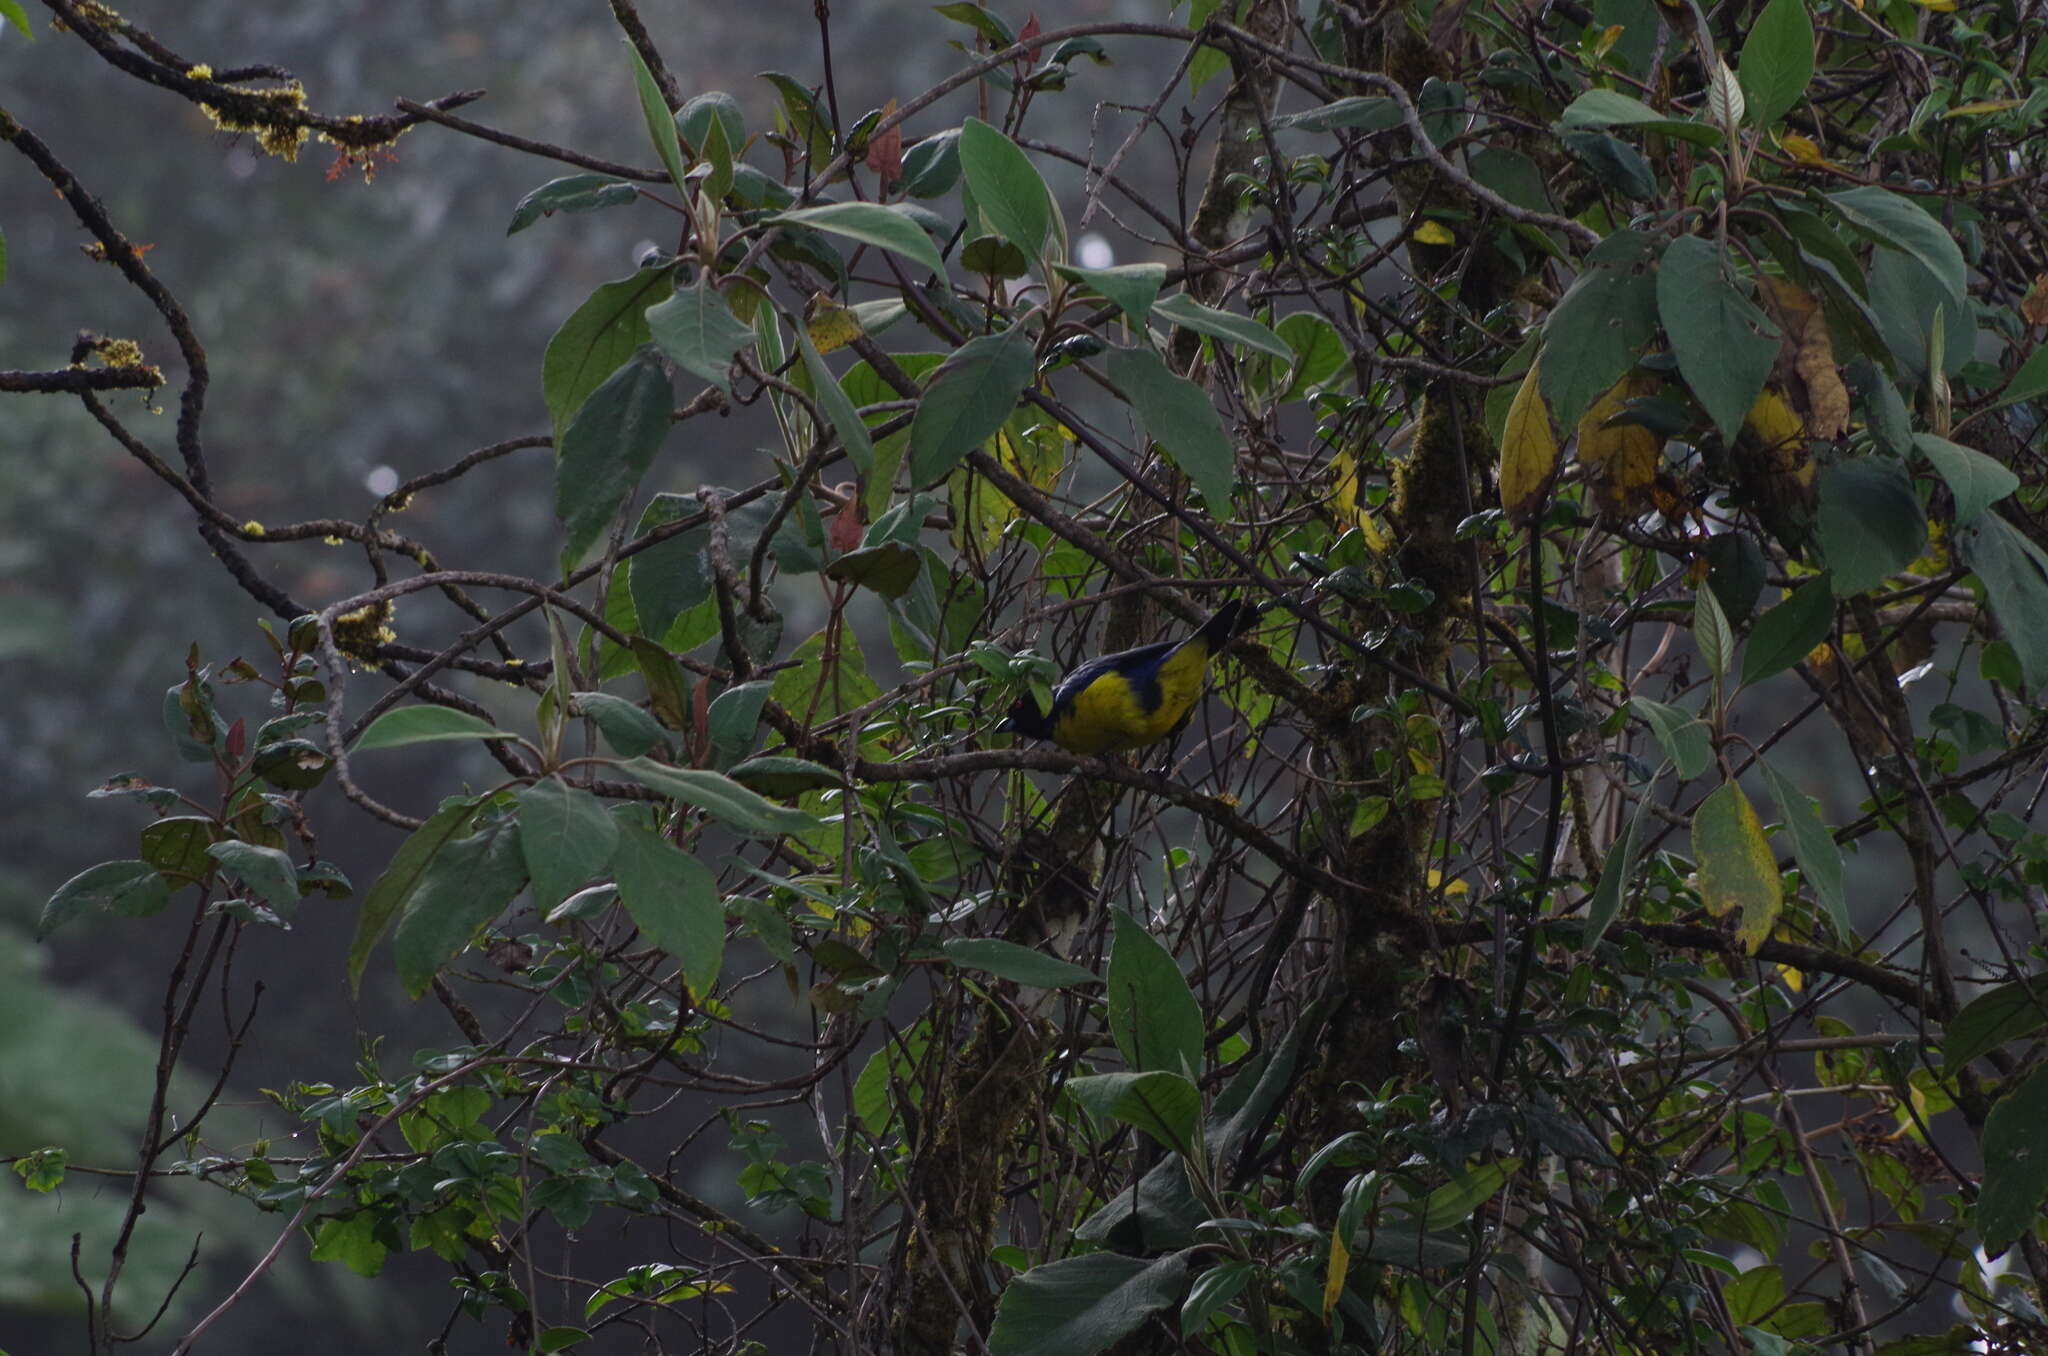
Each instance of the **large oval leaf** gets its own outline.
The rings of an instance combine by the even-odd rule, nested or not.
[[[910,464],[913,486],[923,488],[942,480],[968,453],[996,434],[1035,375],[1035,360],[1029,336],[1014,327],[1001,333],[975,337],[940,365],[919,404],[910,429]]]
[[[1721,249],[1706,239],[1688,235],[1670,243],[1657,271],[1656,291],[1659,317],[1679,362],[1681,374],[1725,440],[1733,441],[1769,374],[1780,344],[1776,325],[1727,278]]]

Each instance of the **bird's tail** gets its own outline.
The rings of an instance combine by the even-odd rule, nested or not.
[[[1256,624],[1263,609],[1261,605],[1244,599],[1231,599],[1218,608],[1215,612],[1192,637],[1201,641],[1212,654],[1219,652],[1235,637],[1249,630]]]

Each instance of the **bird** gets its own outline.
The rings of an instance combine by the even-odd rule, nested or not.
[[[1235,598],[1223,604],[1199,629],[1177,641],[1159,642],[1096,658],[1072,670],[1055,687],[1050,712],[1041,709],[1035,697],[1027,693],[1016,700],[998,730],[1047,740],[1072,753],[1089,755],[1140,748],[1171,736],[1186,723],[1203,689],[1210,657],[1257,622],[1260,606]]]

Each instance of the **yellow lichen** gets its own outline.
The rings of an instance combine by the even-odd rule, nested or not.
[[[332,535],[328,535],[323,538],[323,543],[332,547],[339,547],[345,544],[344,539],[338,536]]]
[[[249,520],[241,525],[241,532],[246,536],[259,538],[265,536],[265,529],[262,523],[256,520]]]
[[[189,67],[186,73],[187,77],[195,80],[212,81],[214,74],[213,69],[210,65],[202,63]]]
[[[375,659],[377,646],[395,640],[395,633],[388,624],[394,607],[390,600],[384,600],[337,615],[332,627],[336,648],[351,658],[372,663]]]
[[[79,18],[99,27],[117,30],[125,28],[126,22],[115,10],[97,0],[77,0],[74,7]],[[54,17],[51,22],[52,29],[59,32],[69,31],[69,26],[62,17]]]
[[[232,133],[254,133],[265,153],[293,162],[310,133],[302,121],[289,115],[303,110],[308,102],[302,82],[294,80],[280,87],[233,92],[233,103],[225,100],[220,104],[201,102],[198,106],[221,131]]]

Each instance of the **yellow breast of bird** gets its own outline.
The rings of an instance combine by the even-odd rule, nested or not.
[[[1152,674],[1135,676],[1113,671],[1104,673],[1075,695],[1067,710],[1056,720],[1055,741],[1068,750],[1085,755],[1138,748],[1165,738],[1180,724],[1201,694],[1207,665],[1207,649],[1198,642],[1185,646],[1167,657]]]

